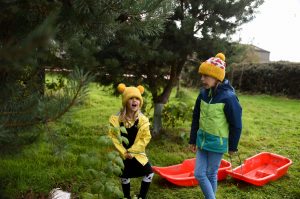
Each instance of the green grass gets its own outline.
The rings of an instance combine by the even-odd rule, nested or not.
[[[120,97],[115,97],[101,87],[91,84],[91,95],[84,103],[76,107],[57,123],[51,125],[48,131],[41,129],[42,134],[36,143],[22,147],[9,153],[0,153],[0,198],[25,198],[30,195],[37,197],[46,196],[52,188],[59,187],[72,192],[76,196],[89,189],[89,182],[84,173],[85,168],[77,164],[77,157],[83,153],[95,154],[101,158],[103,152],[97,142],[99,136],[105,134],[108,119],[110,115],[118,112],[121,105]],[[300,155],[299,151],[300,141],[300,101],[279,97],[275,97],[264,95],[248,95],[238,94],[243,110],[243,131],[239,147],[241,158],[245,159],[262,151],[267,151],[285,156],[293,160],[293,164],[289,169],[288,174],[277,180],[269,183],[262,187],[258,187],[234,180],[229,177],[224,181],[219,183],[217,197],[222,198],[279,198],[300,198]],[[184,159],[196,156],[189,151],[187,141],[178,136],[183,132],[189,133],[190,120],[175,129],[167,129],[159,136],[152,139],[148,147],[147,152],[153,165],[164,166],[181,163]],[[155,175],[149,194],[149,199],[198,198],[204,198],[199,187],[178,187]],[[192,107],[197,96],[197,90],[183,89],[180,95],[180,99]],[[136,193],[139,189],[140,179],[132,179],[132,193]],[[237,158],[233,159],[233,166],[239,165]],[[175,101],[175,91],[171,96],[170,101]],[[227,156],[223,157],[228,160]]]

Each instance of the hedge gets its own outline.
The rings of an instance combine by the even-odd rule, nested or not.
[[[280,62],[269,62],[271,63],[253,64],[240,64],[232,66],[226,76],[231,80],[231,82],[236,89],[242,91],[260,93],[269,94],[273,95],[274,94],[284,95],[286,96],[300,98],[300,63]]]

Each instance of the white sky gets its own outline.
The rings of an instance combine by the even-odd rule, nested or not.
[[[255,16],[257,16],[252,21],[242,26],[242,30],[236,34],[236,38],[241,38],[241,43],[248,44],[252,44],[257,46],[270,52],[270,61],[279,61],[281,60],[295,62],[300,62],[300,0],[265,0],[264,4],[259,7],[258,12]]]

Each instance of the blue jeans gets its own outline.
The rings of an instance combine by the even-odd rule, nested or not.
[[[206,199],[215,199],[216,192],[217,188],[217,175],[220,164],[223,154],[224,153],[219,153],[198,149],[197,148],[196,159],[196,164],[194,174],[195,177],[198,181],[201,189]]]

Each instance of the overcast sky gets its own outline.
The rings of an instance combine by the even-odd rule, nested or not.
[[[256,18],[252,21],[242,26],[242,30],[238,32],[235,38],[241,38],[242,43],[247,44],[252,44],[257,46],[270,52],[270,61],[277,61],[282,60],[287,61],[300,62],[300,0],[265,0],[264,4],[260,6],[258,11],[260,12],[256,14]]]

